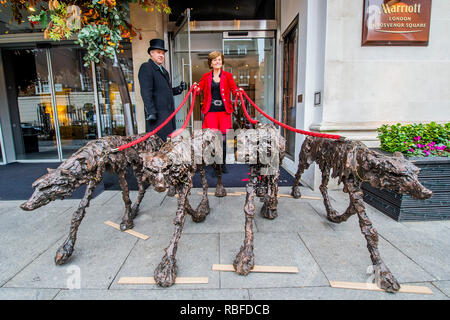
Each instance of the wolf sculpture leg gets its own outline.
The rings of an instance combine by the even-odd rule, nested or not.
[[[256,186],[258,182],[258,175],[259,169],[254,165],[250,165],[250,173],[251,173],[249,182],[247,183],[247,187],[246,202],[244,207],[245,217],[245,235],[244,244],[241,248],[234,261],[233,265],[236,272],[241,275],[247,275],[251,270],[254,266],[253,238],[253,221],[255,213],[255,205],[254,200],[256,192]]]
[[[137,199],[132,207],[130,217],[132,220],[138,215],[140,203],[141,203],[143,199],[147,189],[149,187],[148,183],[146,186],[144,183],[144,177],[142,171],[142,169],[135,167],[133,169],[135,177],[136,177],[138,185],[138,195]]]
[[[378,234],[371,222],[366,214],[363,199],[363,192],[359,186],[355,186],[353,183],[349,182],[346,185],[347,190],[351,195],[354,209],[358,215],[360,228],[362,233],[366,239],[367,245],[374,268],[375,277],[378,287],[388,292],[394,292],[399,290],[401,287],[391,272],[382,260],[378,248]]]
[[[118,172],[118,177],[120,186],[122,190],[122,197],[124,202],[125,208],[125,212],[121,222],[120,227],[121,231],[125,231],[126,230],[131,229],[134,227],[132,215],[132,210],[131,205],[132,203],[130,199],[129,194],[128,184],[126,180],[126,172],[127,171],[123,170]]]
[[[215,193],[216,198],[217,197],[226,197],[227,193],[226,190],[223,185],[222,180],[222,164],[216,164],[214,165],[218,179]]]
[[[346,179],[348,178],[343,178],[344,187],[343,190],[344,192],[349,194],[350,203],[348,207],[344,213],[340,215],[337,211],[332,208],[329,200],[326,186],[322,187],[324,183],[324,179],[322,182],[321,189],[322,195],[324,195],[324,202],[327,212],[327,217],[331,222],[336,223],[341,223],[346,221],[353,215],[357,213],[356,205],[358,204],[358,200],[355,197],[354,189],[353,184],[353,178]],[[328,183],[327,179],[325,183]]]
[[[265,176],[261,176],[261,173],[260,175],[261,177],[256,187],[256,196],[259,197],[261,202],[264,202],[265,197],[268,191],[269,177]]]
[[[331,221],[337,223],[339,223],[343,221],[342,219],[345,215],[340,216],[338,212],[331,206],[331,203],[329,198],[327,186],[329,182],[330,174],[330,169],[327,170],[326,168],[320,168],[320,169],[322,173],[322,182],[319,188],[321,193],[323,197],[324,206],[325,206],[327,214],[327,218]]]
[[[302,155],[304,155],[303,151],[303,147],[301,153],[300,151],[300,156],[298,168],[295,177],[294,183],[292,188],[291,195],[293,198],[297,199],[301,198],[301,194],[299,185],[300,183],[300,179],[304,171],[308,169],[311,163],[305,158],[307,157]]]
[[[280,172],[281,171],[277,170],[276,175],[266,176],[265,179],[267,179],[267,192],[264,197],[264,203],[261,209],[261,215],[265,218],[272,220],[278,217],[277,209],[278,199],[278,184]]]
[[[80,202],[78,208],[73,215],[71,223],[69,235],[63,244],[59,248],[56,253],[55,262],[58,266],[64,264],[73,253],[74,247],[76,241],[78,228],[81,222],[84,217],[86,212],[86,208],[88,207],[94,191],[98,183],[96,180],[90,180],[87,186],[84,196]]]
[[[210,207],[208,197],[208,186],[206,176],[205,168],[203,165],[199,165],[200,175],[201,173],[202,184],[203,190],[202,199],[196,210],[193,210],[190,204],[188,199],[186,199],[186,209],[188,214],[191,215],[193,221],[198,223],[199,222],[203,222],[206,218],[206,217],[210,212]]]
[[[182,233],[186,212],[187,214],[186,203],[189,192],[192,187],[192,178],[195,173],[191,172],[188,175],[188,183],[179,185],[176,187],[178,192],[178,205],[174,221],[175,229],[173,236],[169,245],[165,250],[165,254],[154,272],[154,278],[157,284],[162,287],[167,287],[172,286],[175,282],[177,274],[177,268],[175,255],[176,255],[178,243]]]
[[[201,176],[203,192],[202,195],[202,199],[197,209],[197,214],[198,214],[205,217],[210,213],[210,208],[208,196],[208,185],[206,175],[205,166],[201,165],[202,166],[199,166]]]

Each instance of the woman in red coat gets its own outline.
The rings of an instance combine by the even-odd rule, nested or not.
[[[231,73],[222,70],[224,62],[224,57],[222,53],[216,51],[209,53],[208,60],[208,64],[212,71],[204,74],[201,79],[198,86],[198,91],[203,91],[203,102],[201,110],[205,117],[203,123],[203,128],[207,128],[220,130],[224,135],[230,129],[232,128],[231,119],[231,115],[233,111],[233,106],[230,93],[234,94],[235,96],[238,88]]]
[[[220,52],[214,51],[209,54],[208,59],[208,64],[212,71],[204,74],[201,79],[198,86],[198,92],[203,91],[203,102],[201,111],[205,116],[202,128],[219,129],[224,136],[224,142],[226,132],[233,127],[232,126],[231,115],[233,111],[233,106],[231,98],[231,93],[235,96],[238,89],[231,73],[222,70],[224,62],[224,55]],[[226,172],[226,168],[224,165],[223,171]],[[225,160],[225,149],[224,151],[224,162]]]

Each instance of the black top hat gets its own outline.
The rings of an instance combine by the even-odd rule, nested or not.
[[[151,50],[157,49],[162,50],[166,52],[168,51],[165,47],[164,40],[160,39],[154,39],[150,40],[150,47],[148,48],[148,52],[149,54]]]

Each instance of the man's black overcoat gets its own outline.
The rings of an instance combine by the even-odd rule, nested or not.
[[[174,111],[174,101],[173,96],[181,94],[183,90],[181,86],[173,88],[171,82],[168,72],[163,67],[163,72],[153,60],[149,59],[149,61],[142,64],[139,70],[138,79],[139,77],[140,89],[141,95],[144,103],[145,117],[147,119],[151,115],[156,115],[156,120],[146,120],[146,128],[146,132],[149,132],[153,130],[167,119]],[[168,135],[176,129],[175,117],[165,125],[157,134],[165,141]]]

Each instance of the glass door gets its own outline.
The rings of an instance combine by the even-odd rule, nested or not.
[[[296,127],[296,111],[297,101],[296,97],[297,93],[296,87],[297,71],[297,58],[298,36],[298,29],[296,24],[284,37],[284,45],[283,52],[284,56],[283,75],[283,95],[281,121],[282,122],[292,127]],[[293,132],[282,128],[281,132],[283,137],[286,139],[286,153],[289,158],[294,159],[295,157],[295,142],[296,134]]]
[[[185,18],[179,28],[174,34],[172,42],[173,44],[172,69],[172,82],[173,86],[177,86],[182,81],[187,82],[189,89],[192,84],[192,70],[190,28],[190,9],[186,9],[185,14]],[[179,129],[183,124],[190,106],[190,98],[183,108],[176,116],[176,125]],[[187,90],[180,95],[174,97],[175,109],[182,102],[186,95]],[[192,128],[193,122],[193,114],[189,124],[189,128]]]
[[[31,161],[61,161],[68,158],[91,140],[108,135],[126,135],[126,119],[128,119],[128,128],[133,128],[132,117],[124,117],[125,106],[135,112],[135,100],[131,48],[130,44],[124,44],[123,52],[118,55],[116,61],[103,59],[97,64],[92,63],[88,68],[84,66],[85,49],[72,45],[51,46],[47,45],[37,48],[26,46],[2,49],[2,55],[8,104],[13,137],[5,143],[14,145],[17,160],[26,162]],[[0,164],[4,159],[4,154],[0,154]]]
[[[6,160],[5,157],[4,145],[3,141],[3,137],[1,121],[0,122],[0,164],[4,164]]]
[[[54,111],[51,94],[51,79],[48,66],[48,53],[47,49],[28,48],[30,49],[6,49],[2,51],[6,85],[16,157],[17,160],[45,160],[56,161],[60,159],[60,153],[58,149],[56,120],[58,115]]]
[[[224,70],[232,73],[237,86],[243,88],[249,97],[266,113],[274,118],[275,86],[274,78],[275,58],[275,40],[271,32],[266,34],[262,37],[258,37],[250,32],[244,32],[248,33],[248,37],[230,38],[230,33],[226,33],[223,43],[224,56],[225,58]],[[254,109],[250,104],[246,102],[246,107],[252,117],[264,123],[266,123],[270,121]],[[245,119],[241,108],[239,109],[238,119]],[[234,123],[234,129],[238,128],[238,124]]]

